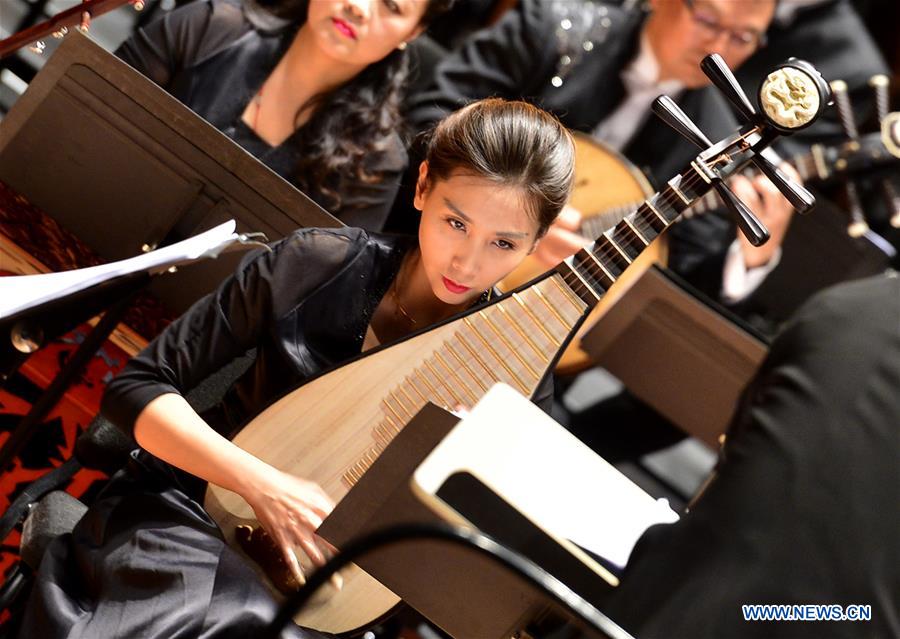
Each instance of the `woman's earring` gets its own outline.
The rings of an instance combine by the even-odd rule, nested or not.
[[[407,42],[406,41],[402,41],[397,47],[397,49],[402,51],[406,50],[407,46]]]

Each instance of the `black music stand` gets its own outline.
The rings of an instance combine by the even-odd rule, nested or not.
[[[527,399],[508,386],[496,384],[463,420],[432,404],[426,404],[395,437],[324,522],[317,533],[340,548],[356,536],[399,524],[449,522],[480,530],[539,565],[591,604],[600,605],[603,595],[619,583],[615,572],[624,566],[634,542],[649,525],[677,520],[675,513],[643,492]],[[534,621],[547,606],[546,597],[514,575],[464,550],[427,542],[414,542],[372,553],[359,562],[360,567],[454,637],[508,637]]]
[[[847,233],[847,214],[826,198],[818,195],[816,212],[809,216],[794,215],[784,239],[782,260],[751,295],[754,306],[760,308],[766,318],[777,323],[785,321],[805,302],[817,292],[838,283],[875,275],[885,271],[892,257],[887,251],[893,251],[887,241],[871,233],[855,239]],[[883,248],[872,242],[879,241]]]
[[[139,254],[143,249],[179,241],[230,219],[236,219],[238,233],[261,232],[274,242],[302,226],[339,227],[341,223],[247,152],[148,79],[82,35],[72,31],[4,119],[0,131],[0,179],[63,226],[107,262]],[[159,278],[149,288],[172,313],[179,314],[233,271],[240,256],[226,258],[186,268],[179,279]]]
[[[683,430],[715,449],[730,420],[740,393],[755,373],[768,351],[767,339],[750,326],[701,294],[688,290],[684,282],[668,270],[655,265],[634,280],[607,313],[585,332],[581,339],[581,346],[595,361],[620,379],[633,394]]]
[[[4,119],[0,128],[0,179],[64,227],[107,262],[122,260],[157,246],[168,245],[235,218],[238,233],[261,232],[274,241],[303,226],[337,227],[341,223],[155,84],[75,30],[64,41]],[[219,259],[183,267],[177,278],[143,278],[109,283],[90,296],[94,312],[114,305],[66,364],[44,396],[34,405],[17,432],[25,432],[53,407],[127,309],[130,292],[149,281],[149,288],[171,313],[180,314],[235,270],[241,254],[228,254]],[[16,352],[5,352],[7,373],[25,358]],[[41,326],[43,331],[56,332],[52,321]],[[56,314],[52,303],[44,317],[47,321]]]

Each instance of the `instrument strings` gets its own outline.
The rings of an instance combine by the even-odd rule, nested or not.
[[[615,242],[627,249],[639,249],[638,253],[642,251],[650,244],[645,244],[638,238],[628,238],[623,242],[618,242],[607,236],[608,233],[618,227],[618,224],[600,235],[610,242]],[[594,248],[600,251],[594,251],[589,248],[583,250],[591,252],[598,257],[611,261],[616,254],[615,249],[607,246],[600,246],[596,244],[601,238],[596,237]],[[700,176],[693,174],[688,177],[684,178],[683,185],[693,191],[696,186],[705,182]],[[576,284],[581,284],[581,280],[574,271],[563,275],[564,282],[573,289]],[[602,275],[599,265],[588,262],[586,267],[592,276],[601,281],[597,274]],[[651,200],[661,195],[663,191],[658,191],[638,205],[636,209],[624,217],[634,215],[646,204]],[[683,208],[686,210],[703,195],[692,197],[691,203]],[[675,221],[667,222],[663,232]],[[598,295],[601,299],[603,294]],[[618,280],[617,276],[613,281]],[[710,186],[704,193],[709,190]]]

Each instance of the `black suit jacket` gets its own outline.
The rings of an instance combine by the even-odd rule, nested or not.
[[[766,360],[746,390],[730,427],[716,479],[677,524],[651,526],[636,544],[618,588],[612,590],[601,608],[636,637],[844,638],[900,636],[897,602],[900,595],[900,510],[900,465],[896,464],[900,441],[900,277],[878,277],[838,286],[811,299],[773,344]],[[871,604],[871,622],[744,622],[741,604],[832,604]]]
[[[493,27],[477,34],[438,66],[433,83],[428,89],[410,99],[409,119],[417,130],[423,130],[448,113],[473,100],[495,96],[529,101],[555,114],[568,128],[589,133],[617,108],[625,96],[620,74],[636,54],[645,13],[634,10],[628,11],[613,3],[593,3],[568,0],[523,0]],[[656,185],[663,183],[685,167],[698,151],[650,113],[644,123],[623,151],[625,156],[645,171]],[[713,88],[685,91],[677,101],[689,116],[715,141],[735,130],[736,123],[724,101]]]

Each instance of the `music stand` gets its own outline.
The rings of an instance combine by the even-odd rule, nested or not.
[[[448,521],[478,528],[540,565],[592,604],[619,582],[613,571],[622,568],[635,541],[649,525],[678,519],[667,505],[653,500],[525,398],[507,386],[498,383],[463,420],[428,403],[396,437],[320,527],[318,533],[339,547],[357,535],[400,523]],[[454,637],[507,638],[539,616],[547,606],[543,595],[506,571],[465,550],[428,542],[412,542],[367,556],[359,566]],[[538,483],[545,487],[543,494],[530,488]]]
[[[715,449],[730,420],[741,392],[757,370],[768,350],[765,338],[753,329],[713,303],[693,294],[676,281],[676,277],[666,269],[653,266],[636,279],[604,316],[586,330],[581,339],[582,348],[599,364],[621,380],[629,391],[687,433]]]
[[[304,226],[339,227],[340,222],[154,83],[79,33],[71,32],[5,117],[0,130],[0,179],[62,225],[107,262],[133,256],[145,249],[178,241],[233,218],[239,233],[262,232],[273,242]],[[173,314],[179,314],[233,271],[241,257],[234,256],[186,268],[179,279],[160,278],[149,287]]]
[[[123,259],[155,247],[171,244],[235,218],[238,233],[261,232],[274,241],[303,226],[337,227],[341,223],[155,84],[75,30],[64,41],[5,117],[0,128],[0,179],[63,226],[108,263]],[[180,314],[236,269],[241,254],[229,254],[220,259],[183,267],[177,278],[154,278],[148,287],[173,314]],[[22,422],[26,427],[48,412],[99,346],[127,308],[127,301],[118,301],[86,339]],[[92,298],[101,306],[140,286],[140,274],[132,282],[107,283],[107,295]]]
[[[847,233],[847,214],[826,198],[818,195],[815,213],[808,216],[794,215],[784,239],[782,260],[751,295],[754,305],[764,309],[765,316],[777,322],[785,321],[816,292],[839,283],[883,273],[889,264],[891,256],[887,254],[866,236],[854,238]]]

